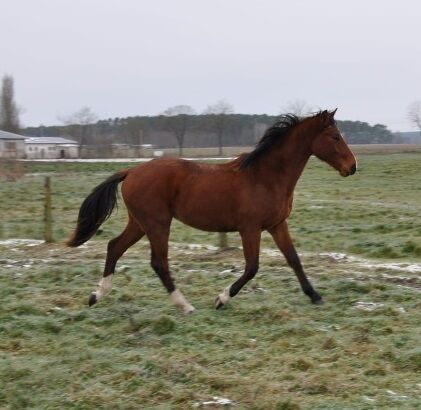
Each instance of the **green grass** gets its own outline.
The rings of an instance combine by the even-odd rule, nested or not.
[[[352,177],[342,178],[325,164],[317,160],[311,160],[297,186],[294,209],[288,222],[298,250],[342,252],[376,258],[421,260],[421,166],[421,154],[391,154],[387,155],[359,155],[359,171]],[[63,241],[74,228],[78,210],[82,201],[95,185],[104,180],[106,176],[116,171],[134,165],[117,163],[25,163],[26,177],[14,183],[2,182],[0,186],[0,222],[0,238],[43,238],[43,175],[52,175],[54,231],[56,241]],[[215,243],[214,235],[183,227],[178,221],[173,223],[172,240],[180,242]],[[121,200],[119,211],[102,227],[97,238],[110,238],[119,234],[125,225],[126,215],[124,205]],[[231,234],[231,243],[238,245],[238,235]],[[270,238],[265,237],[264,246],[272,246]]]
[[[232,400],[238,409],[421,409],[419,398],[421,393],[419,374],[421,370],[419,274],[406,270],[403,263],[415,263],[420,260],[421,156],[416,154],[359,157],[360,172],[345,180],[324,165],[312,160],[297,189],[295,208],[290,225],[308,274],[325,300],[324,306],[312,306],[301,292],[296,279],[279,255],[268,250],[271,245],[268,237],[264,236],[260,271],[254,280],[224,310],[214,311],[214,297],[237,277],[243,267],[242,252],[237,248],[221,253],[205,248],[216,243],[216,235],[199,232],[174,222],[170,253],[172,269],[178,286],[197,310],[186,318],[171,305],[161,284],[150,268],[148,243],[143,241],[131,248],[120,262],[112,293],[91,309],[86,308],[87,297],[101,276],[107,240],[121,231],[125,219],[124,204],[88,245],[77,249],[64,248],[60,243],[73,228],[80,203],[94,185],[125,164],[27,164],[27,176],[18,182],[0,184],[1,238],[42,238],[42,173],[52,174],[56,245],[0,244],[0,408],[13,409],[179,409],[187,409],[218,396]],[[342,252],[357,256],[337,260],[326,252]],[[401,263],[402,271],[391,267],[390,262]],[[230,235],[230,243],[238,245],[237,235]],[[203,244],[192,250],[188,243]]]

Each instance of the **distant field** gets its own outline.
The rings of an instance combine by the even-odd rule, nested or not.
[[[362,144],[358,145],[351,145],[352,150],[357,154],[374,154],[372,155],[380,154],[403,153],[421,153],[421,144]],[[219,149],[216,147],[209,147],[195,148],[187,147],[183,149],[183,157],[196,158],[219,157]],[[234,157],[244,152],[248,152],[252,150],[253,146],[238,146],[234,147],[223,147],[223,157]],[[178,156],[178,149],[174,148],[158,148],[154,149],[149,149],[144,151],[145,157],[152,157],[154,151],[161,151],[165,155],[169,155]],[[94,161],[94,159],[90,159],[89,161]],[[102,162],[103,158],[98,160]],[[117,158],[112,160],[118,160]]]
[[[400,153],[421,153],[421,144],[361,144],[351,146],[354,152],[358,154],[377,154]],[[184,156],[189,157],[211,157],[218,156],[218,147],[208,148],[190,148],[188,147],[183,150]],[[241,153],[250,151],[254,148],[252,146],[246,147],[223,147],[223,155],[228,157],[233,156],[237,156]],[[178,155],[178,149],[159,149],[166,155]]]
[[[342,178],[325,164],[315,159],[311,159],[297,187],[294,210],[290,219],[290,227],[299,250],[344,252],[372,257],[421,259],[421,154],[359,155],[359,170],[355,176]],[[117,170],[134,166],[134,163],[34,163],[24,162],[26,176],[14,183],[4,182],[0,185],[0,215],[1,221],[0,238],[28,238],[41,239],[43,230],[43,205],[42,201],[44,175],[52,175],[54,234],[57,241],[61,241],[67,237],[74,227],[79,207],[82,201],[95,185]],[[202,243],[215,243],[215,235],[193,230],[175,222],[173,226],[172,240]],[[111,238],[119,233],[125,225],[126,216],[124,204],[121,200],[119,210],[102,228],[97,238]],[[233,234],[231,240],[235,245],[238,235]],[[265,244],[269,246],[270,242],[265,238]]]
[[[421,144],[360,144],[351,146],[355,153],[360,154],[377,154],[400,153],[421,153]],[[218,147],[210,148],[188,148],[183,149],[184,156],[191,157],[212,157],[218,155]],[[224,147],[223,152],[223,156],[236,156],[243,152],[249,152],[253,147],[249,147]],[[165,153],[165,155],[178,155],[178,149],[173,149],[158,149]]]
[[[356,154],[379,154],[402,153],[421,153],[421,144],[362,144],[358,145],[352,145],[351,147]],[[218,156],[219,149],[217,147],[207,148],[192,148],[188,147],[183,149],[183,155],[186,157],[214,157]],[[237,156],[242,153],[251,151],[253,148],[252,146],[246,147],[223,147],[223,156],[228,157]],[[168,148],[164,149],[158,149],[156,150],[161,151],[166,155],[178,155],[178,149],[174,148]],[[151,155],[152,155],[153,150],[149,150]]]
[[[268,238],[264,235],[260,273],[224,310],[214,311],[214,297],[239,275],[243,267],[242,251],[238,247],[222,253],[215,251],[216,235],[193,230],[175,222],[171,238],[170,261],[177,283],[197,310],[192,316],[184,317],[170,304],[159,281],[150,268],[147,241],[141,241],[121,259],[111,294],[92,309],[86,307],[87,297],[101,276],[107,241],[122,230],[126,216],[123,203],[92,241],[78,249],[64,248],[60,243],[73,229],[80,203],[93,187],[111,173],[134,164],[104,163],[24,163],[26,176],[16,182],[0,182],[0,409],[157,409],[222,408],[215,396],[230,400],[237,409],[421,409],[420,293],[421,289],[421,153],[383,155],[359,155],[359,172],[354,177],[342,178],[326,165],[312,158],[298,186],[290,226],[305,267],[315,286],[324,295],[325,305],[314,307],[301,293],[296,279]],[[42,245],[42,187],[45,174],[52,176],[55,245]],[[239,246],[237,235],[229,234],[230,245]]]
[[[405,153],[421,153],[421,144],[359,144],[355,145],[351,145],[352,150],[357,154],[382,154]]]

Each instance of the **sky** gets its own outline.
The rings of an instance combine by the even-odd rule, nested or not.
[[[291,101],[302,100],[315,109],[332,109],[338,107],[337,119],[366,121],[371,124],[382,123],[394,131],[413,130],[405,112],[412,101],[421,100],[421,0],[356,0],[350,1],[328,0],[223,0],[0,0],[0,76],[11,73],[15,81],[15,100],[22,109],[21,120],[24,126],[53,125],[87,105],[102,119],[140,115],[157,115],[172,105],[187,104],[200,113],[210,104],[223,99],[232,104],[237,113],[278,114],[285,111]]]

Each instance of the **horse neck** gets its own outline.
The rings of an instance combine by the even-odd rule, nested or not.
[[[261,166],[261,171],[265,173],[268,181],[276,181],[277,184],[281,184],[286,190],[288,195],[292,195],[297,182],[301,175],[311,155],[311,143],[313,134],[311,131],[308,133],[302,132],[298,129],[287,136],[283,142],[277,147],[267,154]]]

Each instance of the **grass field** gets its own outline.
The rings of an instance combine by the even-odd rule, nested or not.
[[[86,307],[87,297],[100,278],[107,242],[124,228],[125,212],[123,204],[92,241],[78,249],[66,249],[60,244],[73,228],[81,201],[95,185],[125,164],[25,163],[26,176],[16,182],[0,182],[0,408],[29,409],[156,409],[221,408],[224,397],[237,409],[421,409],[420,289],[421,255],[421,154],[359,155],[360,171],[346,180],[317,160],[311,160],[298,186],[290,227],[305,267],[315,286],[324,295],[325,305],[314,307],[301,293],[296,279],[266,235],[263,239],[260,272],[252,283],[222,310],[213,310],[214,297],[241,273],[243,262],[237,235],[228,236],[233,248],[225,252],[215,251],[216,235],[202,232],[174,223],[171,239],[170,262],[178,285],[198,311],[185,318],[170,304],[164,290],[150,268],[147,241],[142,241],[127,252],[120,262],[112,293],[92,309]],[[52,175],[55,245],[42,244],[42,189],[44,175]]]

